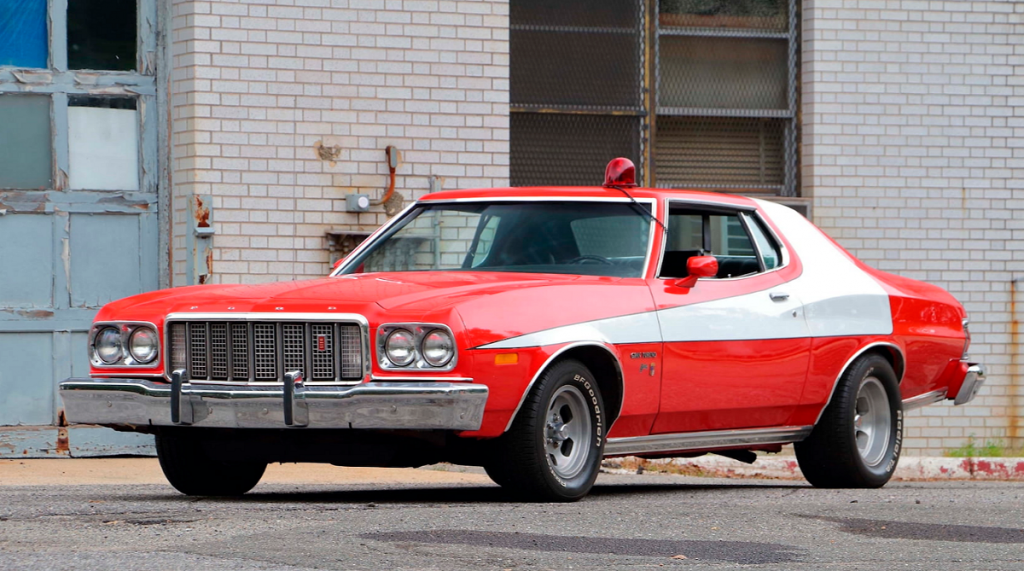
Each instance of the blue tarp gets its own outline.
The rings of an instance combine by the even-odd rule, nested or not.
[[[0,0],[0,66],[11,66],[33,68],[48,68],[47,4],[47,0]]]

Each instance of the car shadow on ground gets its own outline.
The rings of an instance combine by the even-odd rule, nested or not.
[[[157,497],[149,496],[136,498],[147,501],[223,501],[252,504],[265,503],[323,503],[380,505],[418,503],[525,503],[514,495],[495,485],[410,485],[406,487],[397,487],[393,484],[372,487],[368,484],[359,484],[357,489],[329,490],[330,484],[303,485],[267,484],[241,497],[224,497],[190,498],[174,493]],[[607,484],[596,485],[584,501],[667,494],[683,494],[696,492],[729,494],[738,491],[780,489],[792,490],[811,489],[808,485],[796,482],[789,484],[697,484],[677,483]]]

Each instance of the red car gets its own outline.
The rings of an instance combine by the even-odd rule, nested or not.
[[[970,340],[964,308],[949,294],[935,286],[874,270],[861,263],[795,211],[771,202],[714,193],[634,188],[632,162],[619,158],[609,164],[604,187],[487,189],[437,192],[417,202],[377,231],[323,279],[260,285],[206,285],[146,293],[111,303],[100,311],[89,336],[91,378],[65,380],[60,387],[68,420],[154,434],[161,466],[171,484],[186,495],[242,495],[258,483],[268,462],[324,462],[347,466],[417,466],[443,461],[484,467],[496,483],[534,499],[575,500],[591,490],[603,457],[633,455],[650,458],[715,453],[747,461],[792,442],[806,479],[823,487],[879,487],[888,481],[899,459],[904,411],[948,399],[960,405],[971,400],[984,380],[984,368],[966,357]]]

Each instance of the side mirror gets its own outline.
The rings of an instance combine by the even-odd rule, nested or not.
[[[718,270],[718,261],[712,256],[695,256],[688,259],[687,264],[687,277],[674,281],[670,285],[674,287],[687,288],[691,288],[696,284],[698,279],[717,276]]]

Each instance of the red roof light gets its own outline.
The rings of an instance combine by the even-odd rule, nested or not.
[[[606,167],[605,181],[603,186],[608,187],[616,186],[623,187],[636,187],[635,176],[635,167],[633,162],[629,159],[620,157],[611,160]]]

